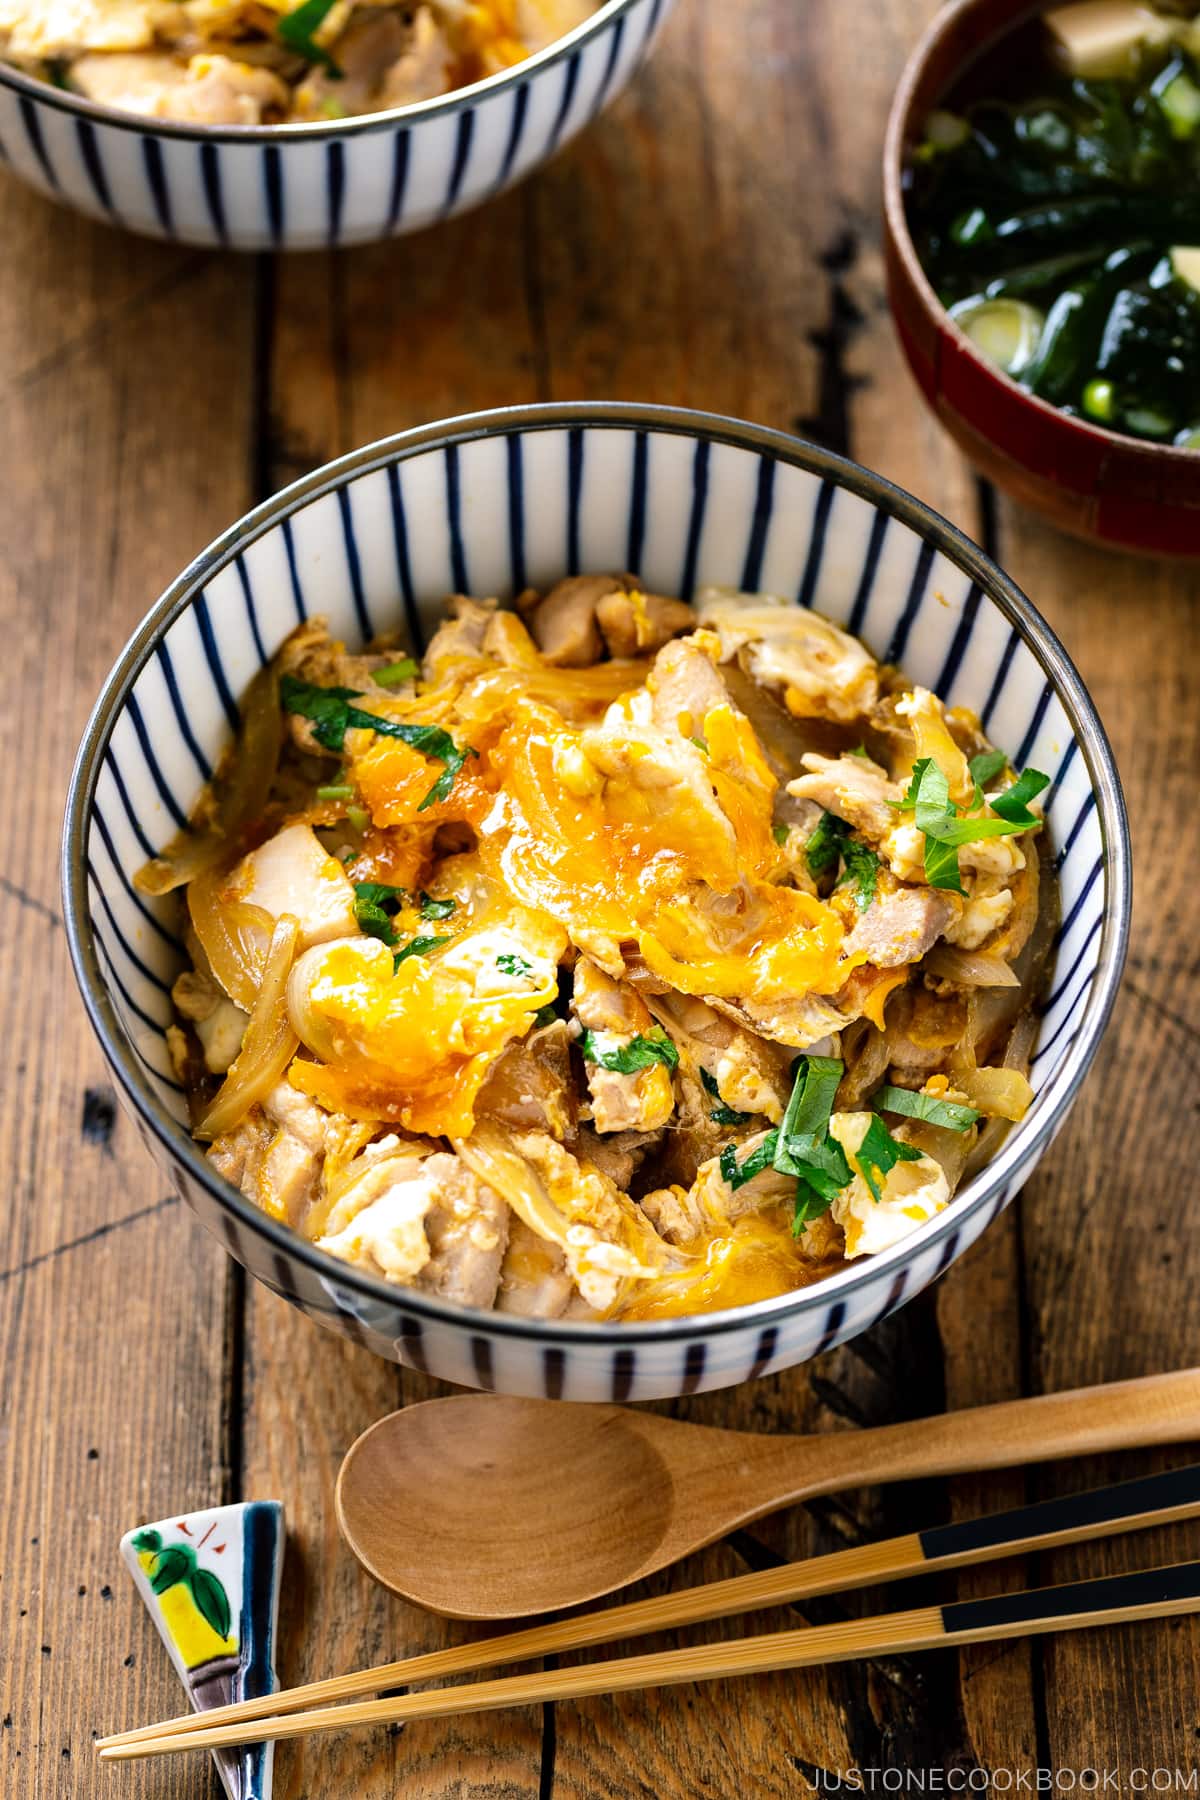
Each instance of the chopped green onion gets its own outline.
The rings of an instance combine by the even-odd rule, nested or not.
[[[1099,422],[1108,422],[1113,418],[1115,409],[1115,391],[1113,383],[1106,379],[1097,377],[1089,380],[1083,388],[1082,401],[1083,411]]]
[[[705,755],[709,754],[709,747],[707,742],[702,735],[693,735],[690,740],[693,745]]]
[[[637,1073],[655,1064],[661,1064],[673,1071],[679,1064],[679,1050],[661,1026],[655,1026],[648,1034],[636,1034],[628,1044],[615,1050],[602,1050],[592,1030],[585,1031],[580,1041],[580,1047],[585,1060],[613,1072],[628,1074]]]
[[[781,847],[786,844],[790,835],[790,826],[783,823],[777,823],[772,826],[772,835],[776,844]]]
[[[893,1112],[957,1132],[964,1132],[983,1116],[976,1110],[964,1104],[943,1100],[927,1094],[893,1086],[883,1086],[874,1096],[871,1104],[875,1110]]]
[[[316,798],[323,801],[333,801],[349,799],[353,798],[355,791],[354,786],[342,784],[333,784],[316,788]]]
[[[402,684],[414,678],[418,672],[418,664],[411,658],[406,658],[374,671],[372,677],[375,683],[386,688]]]
[[[365,833],[370,823],[370,817],[366,809],[358,805],[349,805],[346,809],[346,817],[351,826],[361,833]]]

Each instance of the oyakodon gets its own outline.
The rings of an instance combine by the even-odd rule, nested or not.
[[[1030,1104],[1031,1005],[1055,916],[1032,803],[1047,781],[1034,769],[1015,774],[968,713],[950,710],[819,614],[769,596],[705,590],[693,605],[645,591],[632,576],[573,577],[508,609],[458,596],[420,663],[388,641],[351,655],[316,620],[299,627],[248,691],[242,733],[183,838],[142,874],[148,892],[185,888],[191,969],[177,979],[171,1053],[216,1168],[255,1202],[327,1251],[382,1278],[476,1306],[539,1317],[650,1318],[717,1309],[789,1291],[897,1241],[936,1214]]]
[[[603,0],[0,0],[0,59],[101,104],[163,120],[202,126],[240,126],[330,120],[413,105],[510,68],[592,17]]]

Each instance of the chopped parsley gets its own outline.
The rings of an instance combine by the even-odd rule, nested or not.
[[[404,961],[415,955],[424,955],[451,942],[451,936],[418,936],[396,952],[393,961],[394,973]]]
[[[705,738],[701,734],[691,736],[690,742],[705,755],[709,755],[709,747]]]
[[[882,1181],[897,1163],[921,1160],[922,1151],[894,1138],[878,1114],[874,1114],[855,1156],[859,1171],[877,1204],[882,1198]]]
[[[555,1004],[551,1002],[540,1008],[534,1017],[531,1029],[540,1030],[558,1021],[558,1014]]]
[[[472,746],[459,747],[441,727],[401,723],[364,711],[350,703],[363,696],[356,690],[338,687],[320,687],[285,673],[280,682],[280,694],[285,711],[311,719],[317,741],[326,749],[341,753],[347,729],[368,729],[403,741],[422,754],[445,765],[442,774],[421,801],[418,812],[446,799],[468,757],[479,754]]]
[[[418,672],[418,665],[410,656],[374,671],[372,677],[375,683],[386,688],[401,685],[414,678]]]
[[[865,744],[861,743],[845,753],[851,756],[857,757],[863,760],[871,760]]]
[[[613,1072],[628,1074],[637,1073],[658,1063],[673,1071],[679,1064],[679,1052],[674,1043],[660,1026],[656,1026],[648,1033],[635,1035],[629,1043],[615,1050],[602,1050],[592,1030],[585,1031],[580,1041],[580,1047],[585,1060]]]
[[[865,912],[876,899],[880,860],[876,853],[851,835],[849,825],[826,810],[806,843],[805,852],[809,872],[815,879],[841,863],[844,869],[836,885],[853,883],[859,910]]]
[[[423,890],[419,894],[420,914],[424,920],[442,920],[448,918],[456,909],[456,902],[453,898],[443,899],[435,899]]]
[[[926,756],[914,764],[908,789],[899,802],[890,803],[899,810],[913,810],[917,828],[925,835],[925,873],[930,886],[963,893],[957,849],[964,844],[1025,831],[1040,825],[1040,819],[1028,810],[1028,801],[1050,784],[1048,776],[1030,768],[990,804],[994,818],[983,813],[984,799],[977,782],[973,804],[978,810],[966,816],[950,799],[947,778],[933,759]]]
[[[735,1127],[747,1123],[753,1115],[733,1109],[722,1100],[717,1080],[705,1067],[699,1066],[699,1072],[702,1084],[707,1094],[718,1102],[710,1112],[709,1117],[715,1123],[726,1126]]]
[[[964,1104],[943,1100],[927,1094],[893,1086],[884,1086],[873,1096],[872,1105],[875,1110],[893,1112],[961,1133],[968,1130],[982,1115],[976,1110]]]
[[[777,823],[772,826],[772,835],[776,844],[781,847],[787,843],[790,833],[790,826],[785,823]]]
[[[522,956],[516,953],[506,952],[496,957],[496,965],[503,973],[516,977],[523,977],[527,978],[533,976],[533,965]]]
[[[336,78],[341,78],[342,71],[326,51],[315,42],[315,35],[335,5],[336,0],[303,0],[302,4],[276,21],[277,36],[288,46],[311,62],[321,64]]]
[[[394,916],[406,899],[405,889],[388,884],[375,882],[355,883],[354,911],[357,923],[364,933],[377,938],[390,947],[396,945],[397,939],[393,921]]]

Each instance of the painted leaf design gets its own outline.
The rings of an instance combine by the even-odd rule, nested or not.
[[[166,1548],[159,1554],[150,1575],[150,1585],[155,1595],[160,1595],[189,1576],[194,1565],[194,1554],[185,1546],[177,1545]]]
[[[231,1619],[230,1604],[224,1587],[218,1577],[209,1570],[198,1568],[191,1573],[190,1581],[191,1593],[198,1610],[217,1635],[224,1640],[229,1634]]]
[[[162,1548],[162,1541],[160,1533],[152,1528],[147,1528],[138,1532],[132,1540],[133,1548],[140,1553],[158,1553]]]

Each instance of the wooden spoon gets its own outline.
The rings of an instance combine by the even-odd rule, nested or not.
[[[629,1584],[777,1508],[820,1494],[903,1479],[945,1475],[1200,1437],[1200,1368],[875,1428],[804,1437],[764,1436],[700,1426],[643,1411],[476,1394],[419,1403],[382,1419],[355,1441],[342,1464],[335,1497],[341,1531],[360,1562],[383,1586],[433,1612],[456,1618],[507,1619],[574,1606]]]

